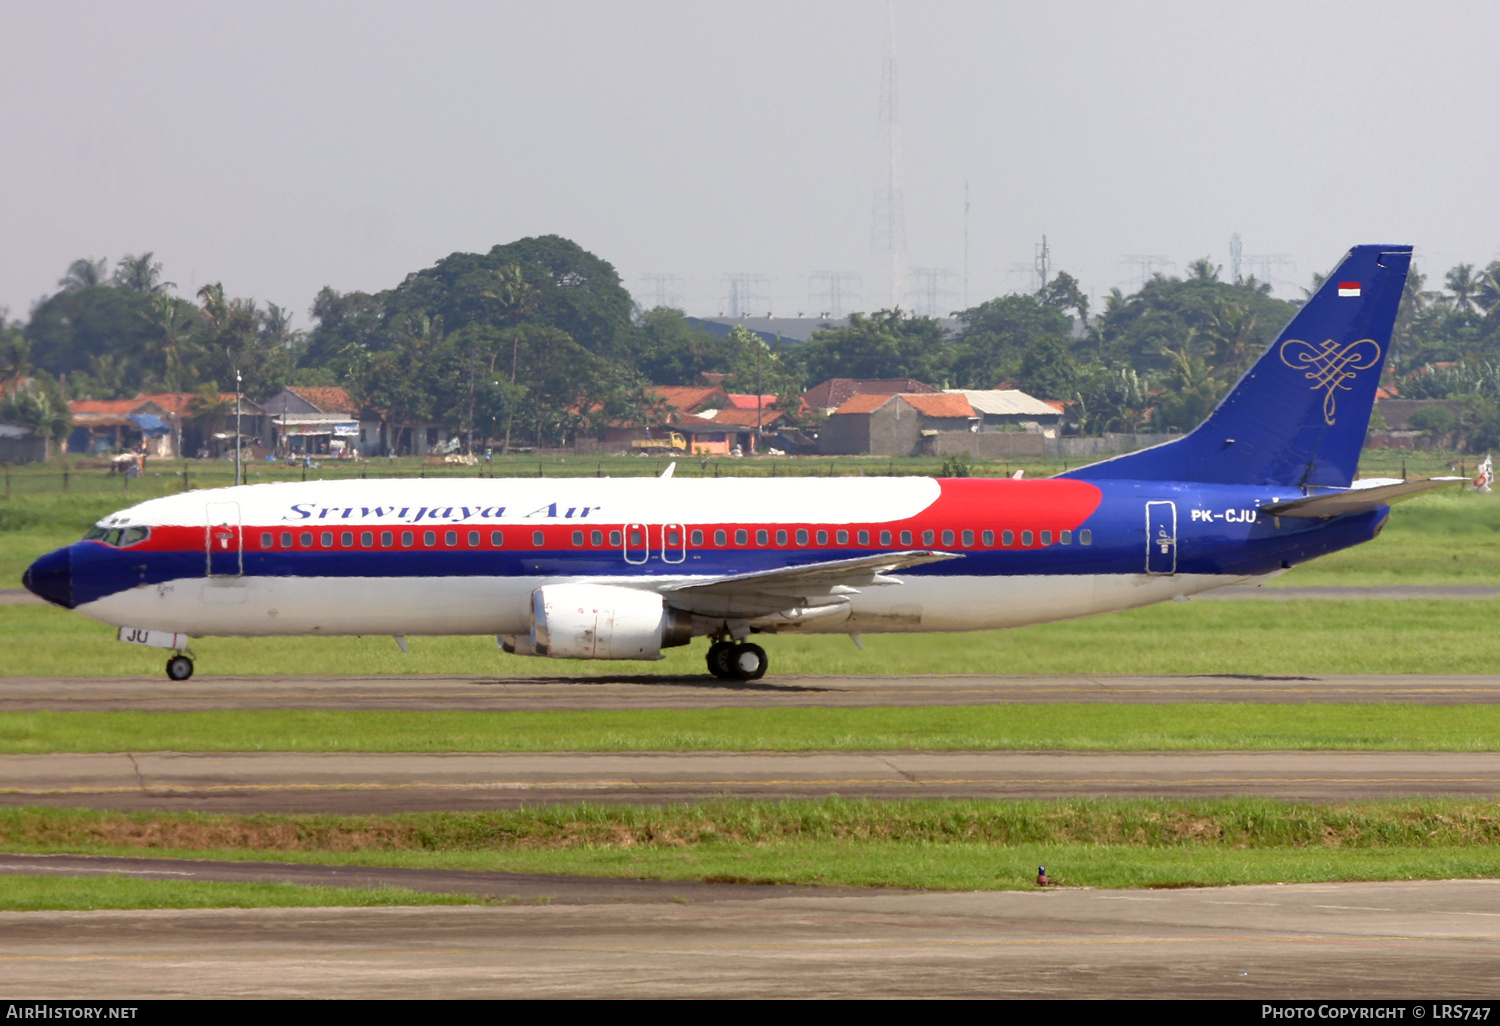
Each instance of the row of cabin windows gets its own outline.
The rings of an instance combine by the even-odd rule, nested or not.
[[[326,531],[318,532],[304,531],[299,533],[281,532],[279,536],[279,547],[284,549],[299,548],[355,548],[357,535],[360,548],[376,548],[376,531]],[[482,532],[475,530],[464,532],[449,530],[442,533],[442,544],[447,547],[460,547],[462,538],[463,547],[477,548],[482,546]],[[380,548],[396,548],[398,532],[381,530],[378,534]],[[399,547],[413,547],[416,543],[417,531],[400,531],[399,536]],[[421,531],[421,544],[425,547],[437,547],[439,531]],[[273,532],[261,533],[261,548],[266,549],[277,548],[278,538]],[[503,546],[503,531],[490,531],[488,544],[494,548]],[[542,532],[534,532],[534,543],[542,545]]]
[[[261,549],[284,548],[354,548],[369,548],[375,548],[377,531],[302,532],[261,533]],[[970,530],[921,531],[921,544],[928,547],[938,544],[940,534],[942,547],[975,547],[976,533]],[[573,546],[605,546],[620,547],[623,535],[617,530],[572,531]],[[449,530],[441,532],[443,547],[481,548],[483,533],[474,529],[464,532]],[[914,545],[913,531],[879,531],[879,547]],[[791,533],[799,547],[814,541],[819,547],[829,544],[829,531],[798,529]],[[1019,531],[1020,547],[1053,545],[1053,531]],[[397,531],[378,531],[380,549],[397,547]],[[754,530],[754,546],[765,547],[771,545],[771,530]],[[713,532],[713,547],[729,547],[729,531],[721,528]],[[439,531],[421,531],[422,547],[438,547]],[[1016,532],[1004,529],[999,536],[1001,548],[1016,547]],[[399,548],[415,546],[417,531],[400,531]],[[750,530],[735,529],[734,546],[750,546]],[[995,531],[985,530],[978,534],[981,547],[995,547]],[[631,547],[640,548],[648,544],[641,529],[631,529]],[[691,546],[703,547],[706,533],[696,528],[689,533]],[[1065,529],[1055,535],[1058,545],[1072,545],[1075,533]],[[488,545],[496,548],[503,547],[504,537],[502,531],[490,531]],[[869,546],[871,531],[854,531],[855,545]],[[849,545],[850,531],[833,531],[834,545]],[[781,529],[774,532],[776,546],[785,547],[789,541],[789,531]],[[1077,531],[1077,543],[1091,546],[1091,530]],[[532,532],[532,544],[538,548],[546,544],[543,531]],[[681,544],[675,539],[669,539],[669,545]]]

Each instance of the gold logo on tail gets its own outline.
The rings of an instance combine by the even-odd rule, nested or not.
[[[1300,340],[1287,340],[1280,347],[1279,355],[1284,364],[1293,369],[1303,371],[1305,378],[1311,382],[1310,389],[1324,391],[1323,410],[1325,424],[1335,424],[1336,394],[1339,390],[1349,390],[1348,382],[1357,377],[1358,372],[1374,367],[1380,360],[1382,351],[1379,345],[1369,338],[1347,344],[1341,349],[1335,341],[1327,340],[1319,346]]]

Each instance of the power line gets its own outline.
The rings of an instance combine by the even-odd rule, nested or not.
[[[725,275],[724,279],[726,287],[725,306],[725,315],[735,318],[741,318],[758,316],[757,311],[770,308],[770,300],[768,294],[757,290],[769,283],[770,278],[764,275],[740,272]]]
[[[682,276],[673,274],[645,273],[640,276],[641,287],[640,296],[650,301],[650,305],[640,304],[648,309],[664,307],[681,308],[681,294],[675,289],[683,282]]]
[[[809,285],[823,285],[822,289],[809,293],[809,298],[819,312],[819,316],[835,320],[844,318],[850,299],[857,301],[860,297],[858,290],[861,278],[853,272],[821,271],[809,276]]]
[[[952,300],[958,296],[954,289],[947,287],[947,283],[957,278],[958,274],[949,268],[913,268],[911,272],[913,305],[918,316],[941,317],[951,312]]]

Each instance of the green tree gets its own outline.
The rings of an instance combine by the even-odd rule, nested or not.
[[[992,388],[998,383],[1018,376],[1023,355],[1037,340],[1048,337],[1065,337],[1070,331],[1069,321],[1058,306],[1044,302],[1036,296],[1013,294],[990,300],[956,314],[961,326],[953,343],[950,370],[952,382],[958,387],[984,389]]]
[[[71,428],[71,414],[66,400],[57,382],[48,377],[37,377],[20,384],[0,397],[0,420],[29,427],[45,438],[48,450],[66,438]]]
[[[1044,335],[1033,341],[1023,354],[1017,374],[1017,383],[1023,391],[1042,399],[1065,399],[1075,396],[1083,379],[1083,372],[1073,356],[1065,339],[1057,335]]]
[[[175,283],[162,280],[162,264],[152,259],[154,254],[149,251],[138,256],[128,254],[118,262],[110,283],[117,287],[145,294],[161,293],[170,288],[175,287]]]
[[[872,315],[852,314],[846,326],[819,330],[804,342],[788,347],[788,358],[804,380],[814,384],[833,377],[870,378],[912,378],[926,383],[943,380],[950,355],[947,332],[935,318],[909,315],[899,310],[880,310]]]
[[[63,291],[70,292],[103,285],[106,281],[107,259],[81,258],[73,262],[64,276],[58,281],[58,285]]]

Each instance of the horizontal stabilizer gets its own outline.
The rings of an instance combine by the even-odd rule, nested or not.
[[[1276,516],[1324,518],[1347,514],[1369,512],[1428,491],[1465,482],[1464,477],[1438,477],[1364,487],[1355,486],[1348,490],[1303,497],[1262,507],[1260,512]]]

